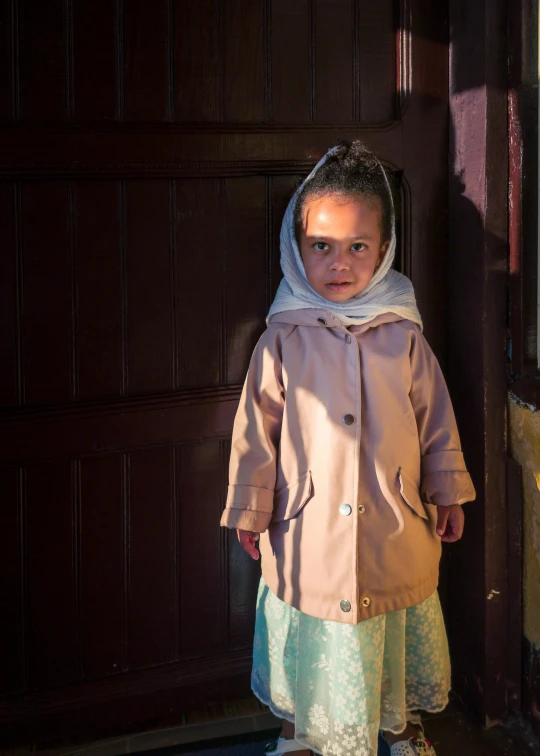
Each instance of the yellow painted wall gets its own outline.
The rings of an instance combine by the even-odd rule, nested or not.
[[[509,450],[512,457],[521,464],[523,473],[524,500],[524,633],[530,641],[540,648],[540,411],[534,411],[519,404],[511,397],[509,403]]]

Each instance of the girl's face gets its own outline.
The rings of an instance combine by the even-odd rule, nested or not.
[[[316,196],[307,199],[303,209],[303,218],[300,242],[300,250],[308,281],[313,289],[324,298],[332,302],[345,302],[363,291],[368,285],[387,250],[389,242],[382,243],[381,232],[382,207],[378,199],[336,195]]]

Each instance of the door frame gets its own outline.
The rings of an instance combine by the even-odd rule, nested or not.
[[[477,502],[466,507],[467,524],[462,542],[451,550],[449,596],[452,609],[449,633],[454,656],[454,689],[489,727],[506,717],[516,680],[516,656],[509,643],[517,634],[509,623],[516,618],[516,602],[514,569],[511,560],[515,555],[509,547],[509,509],[507,505],[507,465],[506,426],[507,376],[508,200],[508,14],[511,4],[506,0],[472,3],[462,0],[449,0],[450,44],[450,158],[449,227],[448,378],[467,460],[477,489]]]

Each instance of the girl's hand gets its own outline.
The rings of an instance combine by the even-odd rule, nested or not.
[[[438,514],[437,529],[438,534],[443,542],[453,542],[457,541],[462,537],[464,526],[464,513],[461,505],[457,505],[443,506],[437,505]]]
[[[255,560],[259,560],[259,552],[254,543],[259,540],[260,534],[252,531],[248,531],[237,529],[237,537],[244,551]]]

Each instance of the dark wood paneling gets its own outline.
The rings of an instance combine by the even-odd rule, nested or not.
[[[82,666],[85,680],[119,673],[126,668],[126,635],[127,631],[125,549],[125,518],[123,493],[123,470],[121,454],[82,460],[81,465],[81,508],[80,525],[81,577],[80,614]]]
[[[67,401],[72,397],[73,383],[70,343],[71,339],[71,258],[69,227],[70,209],[68,186],[65,182],[29,183],[23,185],[22,192],[23,259],[23,305],[25,400],[29,404]]]
[[[28,652],[30,664],[30,689],[44,689],[76,681],[79,675],[76,597],[77,565],[77,549],[74,537],[77,525],[74,519],[74,503],[72,497],[72,465],[67,461],[29,466],[27,470],[27,553],[28,611]]]
[[[165,663],[177,658],[178,597],[176,571],[177,567],[176,501],[172,484],[172,452],[170,448],[143,450],[131,453],[128,458],[127,474],[129,483],[128,558],[128,661],[130,669]],[[198,534],[192,533],[194,540]]]
[[[265,80],[265,65],[264,32],[265,28],[264,3],[250,0],[222,0],[224,51],[223,55],[224,97],[224,120],[236,122],[263,122],[267,117],[268,112]]]
[[[2,252],[0,256],[0,405],[7,407],[16,406],[18,402],[18,298],[17,294],[18,282],[17,266],[19,253],[17,216],[18,212],[18,195],[16,183],[0,183],[0,248]]]
[[[278,122],[308,122],[313,115],[310,100],[316,100],[317,121],[351,121],[360,115],[362,122],[381,122],[393,117],[395,90],[394,4],[389,0],[372,5],[353,0],[315,0],[312,14],[308,0],[288,5],[280,0],[258,4],[243,0],[209,0],[188,4],[173,0],[160,0],[151,6],[138,0],[113,4],[100,1],[87,7],[60,1],[34,8],[27,0],[20,0],[17,47],[21,50],[20,74],[23,117],[29,120],[57,120],[71,117],[94,120],[120,118],[129,121],[204,121],[261,122],[269,119]],[[0,118],[10,119],[18,96],[13,90],[11,67],[11,3],[5,2],[6,22],[0,25],[5,37],[4,62],[0,67],[4,105]],[[32,68],[33,53],[42,61],[39,70]]]
[[[14,743],[43,742],[54,732],[58,741],[78,743],[89,742],[108,734],[123,737],[137,725],[137,729],[155,729],[157,722],[163,722],[165,726],[183,722],[182,713],[193,709],[194,702],[201,702],[200,707],[241,699],[249,695],[249,680],[252,653],[250,649],[242,648],[206,657],[203,664],[200,658],[155,667],[114,677],[114,701],[111,697],[111,678],[87,681],[84,685],[71,686],[66,696],[66,689],[52,689],[46,694],[28,694],[23,698],[7,699],[0,712],[0,723],[2,727],[2,741],[8,746]]]
[[[23,508],[20,471],[16,468],[0,468],[0,569],[2,576],[2,589],[0,593],[0,637],[2,645],[2,673],[0,677],[0,693],[5,694],[19,692],[25,688],[25,670],[24,647],[25,630],[23,617],[25,596],[22,566],[22,549],[24,528],[23,517]]]
[[[353,47],[354,23],[353,0],[315,0],[315,120],[320,123],[336,121],[347,122],[354,120],[353,65]]]
[[[223,496],[227,479],[224,467],[228,464],[219,441],[183,446],[180,450],[179,486],[179,541],[180,625],[181,653],[183,657],[205,654],[209,655],[219,647],[226,648],[227,634],[227,618],[224,603],[222,534],[215,526],[223,507]],[[202,500],[206,506],[201,507]]]
[[[173,0],[174,18],[174,115],[175,121],[196,121],[200,122],[221,120],[222,96],[222,62],[220,54],[221,37],[219,29],[218,0],[203,0],[187,3],[183,0]]]
[[[75,183],[76,224],[76,258],[78,365],[79,398],[83,400],[98,398],[120,396],[123,388],[122,341],[122,302],[120,190],[119,182],[109,181],[84,181]]]
[[[94,0],[90,3],[73,2],[73,85],[74,117],[78,119],[113,119],[117,114],[117,11],[118,3],[114,3],[109,0]]]
[[[125,237],[128,361],[127,388],[130,394],[135,394],[170,391],[172,387],[172,318],[170,277],[171,273],[170,181],[127,181],[125,185]]]
[[[224,182],[213,179],[175,181],[175,193],[174,298],[177,314],[176,323],[176,350],[177,372],[175,386],[182,389],[220,385],[223,377],[223,334],[224,290],[223,286],[226,264],[225,231],[227,222],[224,210]]]
[[[226,289],[227,302],[226,313],[226,383],[231,384],[243,382],[253,347],[264,328],[268,302],[267,275],[269,215],[268,188],[267,181],[262,177],[249,178],[226,181],[227,254]]]
[[[375,3],[355,2],[358,7],[355,23],[357,32],[355,56],[357,61],[356,71],[359,100],[359,120],[363,123],[382,123],[393,120],[396,114],[396,22],[395,13],[397,4],[392,0],[380,0]]]
[[[162,121],[171,119],[170,100],[171,84],[169,80],[170,62],[170,47],[169,4],[168,0],[153,0],[151,4],[144,0],[128,0],[122,4],[124,10],[123,29],[125,79],[125,119],[132,121]]]
[[[21,116],[25,120],[61,120],[67,117],[69,108],[68,75],[70,64],[68,57],[69,48],[66,37],[67,28],[63,0],[36,3],[31,0],[18,0],[19,42],[19,68]]]
[[[312,94],[310,36],[310,0],[297,0],[292,3],[288,0],[273,0],[271,11],[271,67],[272,121],[277,123],[306,122],[311,121],[311,98]]]
[[[15,37],[14,32],[14,28],[16,16],[16,0],[5,0],[0,6],[0,121],[9,121],[15,118],[14,105],[15,105],[14,78],[14,68],[13,64],[14,56],[14,51],[13,44]]]

